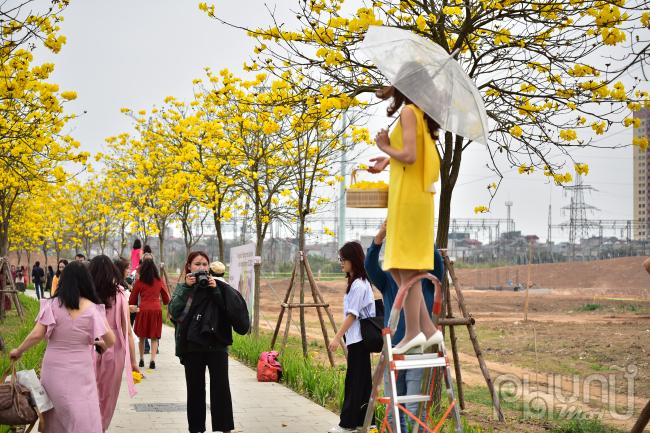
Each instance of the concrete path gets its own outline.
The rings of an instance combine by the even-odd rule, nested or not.
[[[235,431],[250,433],[287,433],[326,432],[332,426],[338,424],[339,420],[338,416],[281,385],[273,383],[257,383],[256,372],[230,357],[229,364],[229,373],[233,403]],[[131,400],[123,382],[115,414],[108,432],[112,433],[141,432],[170,433],[175,432],[187,432],[186,407],[186,389],[183,367],[173,353],[174,349],[173,329],[164,325],[160,353],[157,357],[155,370],[144,369],[145,379],[136,386],[138,394]],[[209,401],[209,377],[206,371],[206,400]],[[210,415],[207,409],[206,427],[210,427]],[[146,366],[149,361],[149,356],[145,355]]]
[[[274,383],[259,383],[256,379],[256,372],[230,357],[229,362],[229,375],[233,404],[235,432],[242,433],[326,433],[329,428],[338,424],[339,419],[337,415],[281,385]],[[187,432],[186,405],[186,387],[183,367],[174,353],[174,343],[173,328],[163,325],[160,352],[156,357],[156,370],[144,369],[145,379],[135,387],[139,393],[133,398],[129,398],[125,380],[123,382],[115,413],[109,429],[107,433],[178,433]],[[206,401],[209,401],[209,376],[206,369]],[[211,432],[209,407],[206,411],[206,426]],[[27,290],[26,294],[35,298],[34,291]],[[145,366],[149,364],[149,355],[145,355]]]

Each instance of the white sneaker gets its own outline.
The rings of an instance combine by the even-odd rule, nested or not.
[[[357,429],[350,429],[342,427],[338,425],[333,427],[328,430],[328,433],[356,433],[357,431]]]

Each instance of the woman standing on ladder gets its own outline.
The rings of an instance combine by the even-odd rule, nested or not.
[[[390,117],[400,109],[399,122],[390,135],[384,128],[374,137],[378,147],[390,157],[375,158],[371,172],[380,172],[390,163],[390,171],[386,247],[383,268],[391,273],[400,288],[418,274],[434,267],[434,184],[439,178],[439,157],[435,143],[438,137],[439,124],[409,100],[395,86],[387,86],[377,91],[376,95],[382,99],[393,99],[386,112]],[[397,355],[412,351],[422,351],[427,347],[442,342],[442,333],[436,329],[425,306],[421,283],[419,279],[411,288],[404,302],[406,335],[393,351]]]

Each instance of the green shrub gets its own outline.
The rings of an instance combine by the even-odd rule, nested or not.
[[[603,308],[603,305],[594,303],[587,303],[578,308],[578,311],[594,311],[599,310]]]

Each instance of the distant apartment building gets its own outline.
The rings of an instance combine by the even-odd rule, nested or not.
[[[650,147],[644,151],[637,146],[633,146],[633,219],[640,222],[634,226],[634,239],[639,240],[650,240]],[[634,113],[634,117],[640,119],[640,127],[634,129],[634,137],[650,137],[650,109],[644,109]]]

